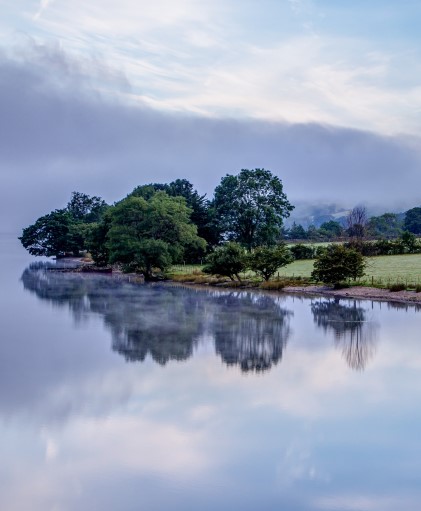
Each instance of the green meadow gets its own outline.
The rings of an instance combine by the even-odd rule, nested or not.
[[[366,275],[360,282],[368,285],[371,284],[382,286],[386,286],[397,282],[409,285],[416,285],[421,284],[421,254],[406,254],[404,255],[397,255],[370,257],[366,258],[367,264],[366,271]],[[313,268],[314,260],[298,260],[279,270],[279,277],[310,277]],[[171,272],[177,274],[188,274],[201,271],[202,265],[179,265],[173,267]]]

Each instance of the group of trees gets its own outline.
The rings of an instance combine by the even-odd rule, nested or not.
[[[138,186],[126,197],[112,206],[107,206],[102,199],[75,192],[66,207],[39,218],[34,224],[24,229],[20,239],[23,245],[31,254],[58,257],[68,254],[77,254],[84,250],[90,251],[97,265],[119,263],[126,271],[136,271],[144,273],[146,278],[151,278],[154,267],[164,272],[171,264],[184,261],[197,262],[223,243],[234,242],[250,250],[260,246],[273,246],[281,241],[283,222],[293,208],[283,191],[282,181],[266,169],[243,170],[237,175],[226,175],[215,190],[214,198],[210,200],[199,194],[186,179],[178,179],[168,184],[155,183]]]
[[[24,229],[20,238],[22,245],[34,256],[59,256],[65,254],[77,254],[86,248],[86,244],[90,233],[102,218],[108,207],[102,199],[95,196],[91,197],[79,192],[73,192],[70,201],[64,209],[57,209],[37,219],[35,223]]]
[[[224,275],[227,276],[232,280],[236,279],[241,282],[241,278],[240,274],[250,269],[266,281],[268,281],[276,272],[281,267],[285,266],[293,261],[293,257],[289,249],[282,243],[272,247],[268,246],[259,246],[247,252],[239,243],[233,242],[229,242],[215,249],[207,258],[207,263],[203,269],[204,273]]]
[[[391,213],[369,218],[364,207],[356,207],[350,212],[344,224],[331,220],[324,222],[319,229],[311,226],[306,232],[302,226],[294,224],[289,230],[285,230],[284,221],[293,209],[284,192],[281,180],[266,169],[243,169],[236,175],[226,175],[216,188],[212,200],[198,193],[186,179],[178,179],[170,183],[154,183],[138,186],[123,199],[109,207],[100,197],[74,192],[65,208],[56,210],[37,219],[35,223],[24,229],[20,238],[23,245],[31,254],[57,257],[89,251],[97,265],[119,264],[124,270],[143,273],[146,279],[151,279],[155,270],[166,271],[173,263],[206,261],[204,272],[226,275],[233,279],[240,279],[241,272],[250,269],[267,281],[281,267],[287,265],[294,259],[316,257],[313,279],[329,283],[335,283],[349,278],[356,279],[364,273],[363,255],[415,252],[421,250],[415,235],[421,233],[421,207],[408,210],[403,219]],[[285,237],[297,239],[335,239],[346,234],[349,238],[348,246],[332,246],[327,249],[296,245],[288,249],[282,241]],[[374,243],[363,242],[368,234],[376,232],[385,237],[398,233],[399,238],[394,240],[381,239]]]
[[[361,206],[357,206],[350,211],[348,215],[336,220],[333,219],[323,222],[318,229],[315,225],[311,225],[306,229],[300,224],[294,222],[290,228],[284,230],[285,238],[292,240],[327,241],[343,238],[364,239],[364,238],[375,239],[395,239],[402,235],[403,232],[409,232],[417,235],[421,235],[421,207],[412,208],[401,214],[387,212],[378,216],[368,216],[366,208]]]

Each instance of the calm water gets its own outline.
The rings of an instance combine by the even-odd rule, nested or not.
[[[421,310],[365,301],[313,299],[270,294],[194,290],[162,285],[143,286],[105,276],[82,276],[48,271],[29,257],[12,237],[2,237],[0,248],[1,293],[0,392],[0,509],[17,511],[246,510],[418,511],[421,507]]]

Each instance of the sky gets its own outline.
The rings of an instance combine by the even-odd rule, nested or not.
[[[237,173],[243,168],[268,168],[282,179],[287,196],[292,204],[339,204],[346,208],[362,203],[375,210],[404,210],[421,204],[421,54],[421,3],[417,1],[252,0],[177,0],[64,1],[60,0],[0,0],[0,230],[15,232],[55,208],[63,207],[74,190],[101,196],[111,203],[123,197],[139,184],[185,178],[209,198],[223,175]]]

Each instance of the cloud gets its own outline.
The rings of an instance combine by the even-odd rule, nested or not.
[[[41,0],[40,3],[39,9],[38,10],[34,17],[34,19],[36,22],[48,7],[54,0]]]
[[[201,192],[211,193],[224,174],[237,172],[242,168],[266,167],[282,178],[289,200],[340,202],[348,206],[357,203],[380,204],[385,210],[417,205],[419,201],[421,155],[416,137],[382,136],[371,132],[337,127],[328,124],[273,122],[261,120],[223,118],[159,111],[139,102],[135,105],[111,97],[107,92],[107,84],[126,81],[124,75],[115,75],[99,60],[70,58],[61,48],[30,45],[25,53],[22,47],[18,56],[0,56],[0,129],[3,134],[0,140],[1,190],[0,213],[3,220],[2,229],[16,230],[53,209],[64,206],[73,190],[99,195],[112,202],[124,196],[138,184],[154,181],[168,181],[180,177],[188,178]],[[98,89],[99,82],[103,83],[101,93]]]
[[[216,0],[212,2],[158,0],[154,2],[126,0],[117,3],[110,0],[61,2],[42,0],[36,14],[22,13],[18,3],[8,3],[4,20],[0,20],[4,43],[9,45],[12,39],[10,23],[40,45],[52,40],[80,59],[89,58],[102,61],[117,74],[125,74],[131,82],[130,98],[161,109],[217,116],[254,117],[276,121],[328,123],[358,129],[362,127],[386,134],[407,133],[418,134],[421,127],[418,105],[420,101],[418,45],[406,40],[407,35],[394,33],[393,46],[367,24],[378,20],[379,10],[365,6],[362,14],[360,8],[347,9],[309,0],[263,1],[257,10],[254,3]],[[390,19],[395,14],[407,19],[417,16],[416,8],[408,6],[397,13],[391,8]],[[128,96],[128,91],[115,86],[112,93]],[[362,24],[366,32],[361,36]]]

